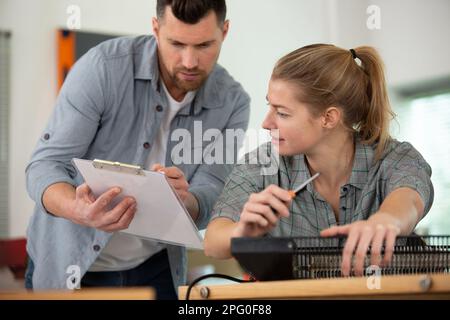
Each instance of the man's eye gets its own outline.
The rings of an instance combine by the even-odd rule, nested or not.
[[[197,45],[198,48],[203,49],[210,47],[210,44],[208,43],[204,43],[206,44],[201,44]]]
[[[183,44],[179,43],[172,43],[173,46],[179,48],[183,47]]]

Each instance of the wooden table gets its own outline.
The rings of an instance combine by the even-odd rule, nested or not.
[[[89,288],[77,290],[37,290],[33,291],[25,290],[0,290],[0,300],[151,300],[155,299],[155,289],[138,287],[134,288],[130,287],[131,288]]]
[[[204,285],[200,284],[192,288],[190,295],[190,299],[260,299],[450,299],[450,274],[437,274],[382,276],[378,279],[370,277],[336,278],[329,279],[274,281],[218,285]],[[181,286],[179,290],[179,299],[185,299],[188,286]]]

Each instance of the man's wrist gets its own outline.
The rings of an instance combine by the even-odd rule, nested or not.
[[[188,191],[187,193],[187,197],[185,201],[185,205],[189,213],[194,221],[197,221],[199,217],[200,213],[200,209],[198,201],[194,194]]]

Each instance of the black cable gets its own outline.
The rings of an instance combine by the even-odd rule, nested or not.
[[[230,276],[222,274],[212,273],[214,274],[209,274],[201,276],[193,281],[189,286],[186,293],[186,300],[189,300],[191,290],[195,285],[196,284],[201,281],[208,278],[221,278],[233,281],[240,283],[254,282],[256,281],[252,278],[251,280],[244,280],[240,279]]]

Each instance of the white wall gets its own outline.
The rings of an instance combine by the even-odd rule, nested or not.
[[[330,4],[336,8],[337,17],[335,17],[337,30],[333,42],[343,47],[348,48],[364,44],[371,45],[379,49],[386,66],[388,83],[393,87],[409,85],[450,75],[450,1],[446,0],[369,0],[365,1],[355,0],[330,0]],[[375,5],[380,8],[381,16],[381,28],[372,30],[366,29],[366,22],[368,15],[366,11],[368,5]]]
[[[450,32],[450,0],[380,0],[376,1],[356,0],[227,0],[231,25],[229,36],[224,45],[220,61],[236,79],[242,83],[252,98],[251,128],[259,128],[266,109],[265,99],[268,78],[276,60],[293,49],[309,43],[332,42],[347,48],[363,44],[371,44],[378,47],[385,59],[391,84],[408,83],[450,74],[450,44],[448,40]],[[79,5],[81,9],[81,26],[83,31],[91,31],[122,34],[143,34],[151,32],[151,18],[154,14],[155,0],[134,0],[130,1],[110,0],[35,0],[0,0],[0,28],[12,30],[11,145],[10,206],[11,210],[10,227],[11,236],[23,236],[34,204],[26,194],[24,169],[37,140],[53,108],[56,94],[56,61],[55,29],[65,26],[67,17],[66,9],[71,4]],[[381,9],[381,30],[369,31],[366,27],[366,9],[369,3],[379,5]]]
[[[56,95],[56,57],[55,30],[66,25],[67,15],[66,10],[69,5],[79,5],[81,9],[81,27],[83,31],[91,31],[121,34],[140,34],[151,33],[151,19],[155,12],[155,0],[136,0],[125,2],[118,0],[43,0],[39,1],[19,0],[0,0],[0,28],[11,30],[13,34],[12,41],[11,147],[10,152],[11,176],[10,181],[10,236],[24,236],[33,205],[26,192],[24,170],[37,140],[53,108]],[[228,39],[224,45],[220,61],[244,86],[253,98],[251,127],[259,128],[266,107],[265,102],[267,80],[275,60],[288,51],[305,44],[319,41],[324,42],[328,41],[328,24],[323,22],[323,11],[327,9],[325,0],[304,2],[293,0],[284,0],[282,7],[279,1],[237,0],[228,0],[228,6],[231,28]]]

